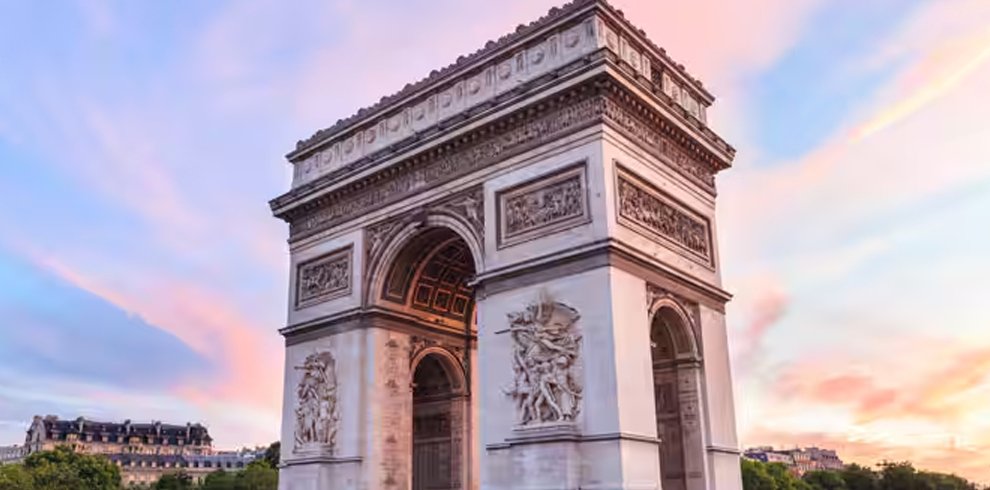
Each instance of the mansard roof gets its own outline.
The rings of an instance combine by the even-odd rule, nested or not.
[[[186,425],[164,424],[160,422],[144,423],[131,423],[129,419],[121,423],[89,420],[82,417],[73,420],[63,419],[53,416],[48,416],[43,419],[48,438],[57,433],[62,440],[66,434],[84,434],[122,436],[152,436],[173,439],[182,438],[187,439],[207,441],[212,440],[206,427],[198,423],[187,423]]]
[[[307,152],[320,146],[332,138],[396,106],[400,101],[412,98],[427,89],[471,70],[482,60],[492,58],[505,53],[510,47],[543,30],[577,13],[589,12],[596,8],[611,14],[627,29],[638,35],[638,41],[656,57],[656,61],[672,72],[689,86],[692,92],[697,95],[700,103],[709,106],[715,98],[706,90],[701,82],[689,74],[683,65],[676,62],[661,48],[648,38],[645,32],[628,21],[622,11],[612,6],[605,0],[573,0],[563,6],[550,9],[546,15],[526,25],[520,24],[514,31],[486,44],[480,49],[468,55],[459,57],[454,63],[438,70],[434,70],[426,77],[416,82],[408,84],[397,92],[381,98],[377,103],[360,109],[352,116],[339,120],[333,125],[315,132],[311,137],[297,142],[295,149],[285,156],[290,160],[295,160]]]

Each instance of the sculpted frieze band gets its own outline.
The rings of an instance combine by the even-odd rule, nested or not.
[[[712,166],[693,157],[668,135],[658,130],[656,125],[648,123],[617,101],[608,100],[606,104],[606,121],[611,122],[654,156],[671,164],[675,170],[688,178],[710,193],[715,193],[715,182],[714,178],[716,171]]]
[[[594,120],[601,112],[602,100],[588,93],[581,97],[564,97],[547,106],[547,111],[532,119],[516,119],[482,129],[483,134],[453,151],[434,150],[430,152],[435,157],[423,156],[421,165],[413,165],[408,170],[395,172],[393,176],[386,180],[350,193],[346,199],[336,199],[311,213],[290,223],[290,233],[295,239],[313,234],[372,209],[457,178],[569,133]]]
[[[297,269],[296,308],[303,308],[349,294],[351,289],[352,275],[352,247],[347,247],[300,264]]]
[[[285,217],[290,223],[290,234],[293,241],[304,238],[361,215],[371,209],[383,206],[466,175],[533,148],[603,121],[623,130],[625,134],[647,151],[672,164],[673,168],[707,192],[714,193],[714,174],[718,169],[694,156],[667,132],[676,131],[657,122],[645,122],[641,107],[635,107],[619,93],[612,82],[606,79],[598,82],[591,81],[568,92],[542,103],[524,115],[509,116],[479,129],[457,142],[448,143],[396,164],[392,168],[369,177],[359,185],[338,190],[303,208],[289,211]]]
[[[678,248],[688,252],[690,256],[707,265],[712,263],[711,231],[707,220],[684,209],[663,192],[619,167],[617,178],[618,217],[620,222],[646,235],[674,245]]]

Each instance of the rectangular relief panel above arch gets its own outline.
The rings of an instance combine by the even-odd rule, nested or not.
[[[499,249],[507,247],[589,223],[592,219],[590,215],[586,161],[540,176],[496,193],[498,234],[497,241]]]
[[[708,218],[693,210],[671,195],[616,161],[615,165],[616,207],[616,219],[619,224],[659,243],[710,270],[714,270],[715,266],[712,226]]]
[[[353,244],[332,251],[301,263],[296,266],[295,300],[295,309],[301,309],[351,294],[353,279]]]

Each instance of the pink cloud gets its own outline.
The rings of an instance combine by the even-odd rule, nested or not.
[[[205,357],[218,360],[223,370],[222,379],[200,380],[186,380],[188,385],[178,385],[175,393],[189,395],[198,392],[208,392],[214,397],[219,395],[226,399],[250,404],[277,412],[280,405],[281,373],[271,367],[281,365],[276,361],[281,358],[281,346],[276,332],[277,326],[260,325],[248,318],[224,296],[211,291],[198,284],[179,281],[159,273],[138,286],[137,290],[118,289],[99,278],[88,275],[52,257],[35,257],[39,264],[75,286],[101,297],[123,310],[139,315],[147,322],[173,335]]]
[[[740,283],[739,294],[730,305],[730,313],[734,319],[734,323],[742,326],[732,332],[734,358],[737,369],[748,373],[758,361],[766,345],[766,339],[771,330],[786,313],[790,300],[784,289],[783,285],[777,278],[762,277],[748,279]]]
[[[839,449],[845,456],[861,463],[874,463],[883,459],[910,460],[924,468],[941,471],[956,471],[968,477],[987,481],[990,477],[987,468],[974,464],[975,460],[954,460],[948,456],[972,458],[975,452],[990,450],[990,419],[986,419],[990,402],[990,346],[969,345],[928,337],[907,337],[890,340],[870,358],[862,358],[851,352],[822,351],[805,355],[799,360],[778,367],[768,379],[769,386],[762,396],[760,417],[753,417],[741,431],[746,444],[816,444]],[[857,341],[870,342],[869,336]],[[767,420],[777,421],[771,427]]]

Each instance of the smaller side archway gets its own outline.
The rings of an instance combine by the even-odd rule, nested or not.
[[[651,305],[652,314],[650,332],[657,433],[661,441],[659,455],[663,489],[668,490],[704,490],[704,474],[707,464],[703,430],[701,385],[703,377],[703,365],[701,355],[688,312],[680,303],[670,298],[664,298]]]

